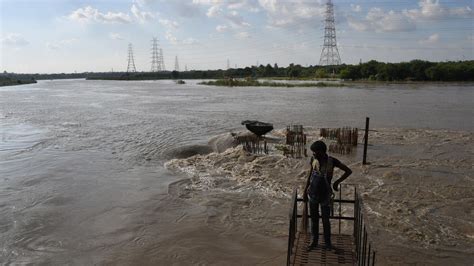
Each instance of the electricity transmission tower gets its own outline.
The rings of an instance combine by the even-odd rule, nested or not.
[[[162,70],[161,67],[160,56],[158,50],[158,42],[157,38],[153,38],[152,41],[152,55],[151,68],[151,72],[157,72]]]
[[[335,22],[334,9],[334,5],[331,0],[328,0],[326,4],[325,23],[324,45],[321,53],[320,60],[319,64],[323,66],[333,66],[340,65],[341,61],[337,46],[336,35]]]
[[[160,69],[163,71],[165,71],[165,67],[163,55],[163,51],[160,47],[159,61]]]
[[[230,61],[231,60],[227,59],[227,69],[230,69]]]
[[[179,67],[178,56],[175,56],[175,69],[173,70],[178,71],[179,71]]]
[[[136,72],[136,69],[134,61],[133,50],[132,45],[133,44],[129,43],[128,48],[128,58],[127,73],[130,72]]]

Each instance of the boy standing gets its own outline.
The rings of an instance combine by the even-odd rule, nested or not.
[[[319,206],[321,206],[321,215],[323,226],[325,244],[325,248],[329,250],[333,249],[331,242],[331,231],[329,218],[330,216],[330,206],[331,198],[333,195],[333,190],[338,191],[339,184],[352,174],[351,169],[334,157],[328,156],[327,151],[327,147],[323,141],[317,141],[312,144],[310,148],[313,152],[313,156],[311,159],[311,169],[305,189],[304,198],[305,201],[309,200],[311,219],[311,223],[312,241],[308,248],[310,250],[317,247],[319,234]],[[334,166],[344,171],[344,174],[334,182],[331,189],[331,184],[334,170]]]

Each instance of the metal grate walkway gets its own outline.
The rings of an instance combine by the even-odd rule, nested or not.
[[[322,240],[318,247],[308,252],[307,249],[311,239],[311,235],[300,232],[296,239],[296,244],[294,247],[294,254],[291,259],[290,265],[355,265],[356,262],[353,239],[353,235],[332,235],[332,240],[333,244],[336,248],[336,250],[327,250],[323,249],[325,243]],[[319,239],[324,239],[321,234]]]

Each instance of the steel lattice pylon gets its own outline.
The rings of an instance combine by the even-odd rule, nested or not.
[[[163,54],[163,50],[160,48],[159,63],[161,63],[161,70],[164,71],[166,70],[165,67]]]
[[[175,71],[180,71],[178,59],[178,56],[175,56]]]
[[[162,71],[162,64],[160,61],[161,58],[159,54],[158,46],[158,42],[157,38],[153,38],[152,41],[152,51],[151,72],[155,72]]]
[[[325,25],[324,45],[321,53],[320,60],[319,64],[323,66],[331,66],[340,65],[341,61],[337,46],[336,35],[335,22],[334,9],[334,5],[331,0],[328,0],[326,4]]]
[[[133,50],[132,45],[133,44],[129,43],[128,48],[128,59],[127,72],[136,72],[136,69],[134,61]]]

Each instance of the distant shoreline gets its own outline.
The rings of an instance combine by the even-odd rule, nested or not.
[[[202,85],[218,86],[227,87],[343,87],[347,85],[340,83],[328,83],[324,82],[310,83],[307,82],[303,83],[293,83],[277,82],[261,81],[250,79],[219,79],[212,81],[204,81],[197,84]]]
[[[13,79],[9,78],[5,79],[6,78],[1,78],[0,81],[0,87],[7,86],[12,86],[21,85],[32,84],[37,83],[37,81],[33,79],[25,79],[27,80],[19,79]]]

